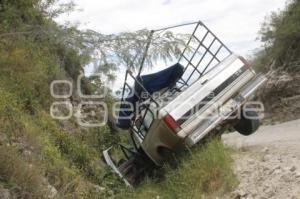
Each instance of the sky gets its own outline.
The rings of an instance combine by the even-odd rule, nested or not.
[[[81,28],[86,28],[95,30],[107,34],[125,31],[133,31],[145,28],[152,29],[163,27],[171,25],[200,20],[204,23],[235,52],[242,55],[251,55],[255,49],[261,46],[260,42],[256,40],[261,25],[264,20],[264,17],[277,10],[284,7],[285,0],[200,0],[96,0],[73,0],[78,6],[76,7],[82,11],[76,11],[68,15],[61,16],[58,20],[62,22],[69,20],[76,23],[79,22]]]
[[[245,56],[250,56],[263,45],[257,40],[259,31],[265,17],[269,15],[273,11],[277,11],[284,8],[286,0],[206,0],[96,0],[74,0],[77,6],[80,11],[76,11],[69,14],[64,14],[56,20],[62,23],[69,21],[80,24],[79,28],[86,29],[92,29],[107,34],[116,33],[124,31],[133,31],[145,28],[150,29],[155,29],[172,25],[201,20],[235,53]],[[89,68],[86,66],[86,72],[89,73]],[[60,0],[64,2],[69,0]]]

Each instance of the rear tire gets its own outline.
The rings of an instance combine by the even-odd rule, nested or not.
[[[238,122],[234,127],[235,130],[239,132],[239,133],[243,135],[248,136],[252,134],[259,128],[260,124],[260,120],[258,119],[258,115],[256,111],[251,110],[247,110],[245,113],[244,109],[243,109],[241,117]],[[248,117],[245,117],[246,116]]]
[[[121,172],[130,184],[134,186],[134,185],[138,184],[139,179],[138,178],[137,166],[135,162],[135,157],[132,157],[127,161],[122,164],[121,165],[119,168]]]
[[[158,149],[158,153],[163,157],[164,161],[165,162],[170,163],[168,164],[172,167],[171,168],[175,169],[177,166],[177,162],[174,151],[171,150],[171,149],[164,147],[159,147]]]
[[[122,173],[127,180],[132,186],[136,186],[140,184],[144,177],[151,173],[152,171],[155,167],[153,163],[154,162],[149,161],[149,159],[148,158],[144,156],[144,154],[140,152],[140,153],[133,155],[130,159],[125,162],[122,163],[119,167],[120,172]]]

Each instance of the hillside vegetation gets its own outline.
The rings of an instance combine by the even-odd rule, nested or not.
[[[83,32],[72,26],[55,24],[54,18],[60,14],[72,10],[73,4],[62,4],[56,10],[53,6],[56,1],[52,0],[0,0],[0,198],[24,198],[28,199],[59,198],[149,198],[157,197],[168,198],[196,198],[218,192],[222,193],[234,186],[234,178],[231,171],[230,152],[222,146],[219,141],[212,141],[205,147],[200,147],[180,162],[177,169],[168,169],[165,179],[159,182],[150,180],[136,190],[125,187],[105,165],[100,158],[102,151],[119,140],[127,140],[121,136],[111,133],[108,127],[86,129],[80,128],[74,119],[67,121],[56,121],[50,116],[49,111],[51,104],[55,99],[51,97],[49,88],[52,81],[64,79],[75,82],[86,64],[91,62],[95,48],[91,39],[108,38],[115,41],[116,35],[103,35],[93,32]],[[123,39],[119,42],[103,43],[106,47],[116,51],[119,56],[133,65],[134,60],[128,58],[128,47],[142,48],[140,44]],[[102,52],[105,58],[98,71],[113,79],[113,72],[116,68],[117,63],[110,63],[109,55]],[[96,86],[86,77],[83,82],[84,92],[91,93]],[[148,32],[142,31],[137,33],[125,34],[121,36],[138,36],[141,40]],[[166,52],[161,52],[160,57],[164,57],[172,51],[176,51],[176,47],[163,48]],[[68,100],[74,103],[79,100],[75,94]],[[108,96],[105,100],[110,103],[112,99]],[[157,53],[161,51],[153,49]],[[124,45],[124,49],[119,48]]]
[[[266,122],[271,123],[296,119],[300,118],[300,106],[299,102],[300,90],[300,0],[293,0],[292,1],[288,1],[286,7],[281,11],[272,13],[263,24],[260,33],[260,38],[263,43],[265,48],[256,55],[254,59],[254,64],[257,69],[267,73],[269,80],[268,84],[261,94],[261,97],[266,106]]]
[[[56,79],[75,79],[80,74],[83,65],[87,63],[89,58],[84,48],[79,50],[76,46],[68,45],[60,40],[57,35],[61,33],[71,34],[73,30],[57,25],[51,18],[52,13],[46,12],[52,1],[27,0],[23,1],[0,0],[0,7],[0,114],[0,187],[7,189],[14,198],[47,198],[57,195],[61,198],[70,198],[74,196],[83,196],[87,197],[95,190],[94,185],[104,183],[104,165],[98,156],[104,147],[101,136],[109,132],[106,127],[88,130],[82,130],[72,121],[63,123],[53,120],[48,112],[52,101],[49,88],[50,83]],[[64,10],[57,10],[58,13]]]

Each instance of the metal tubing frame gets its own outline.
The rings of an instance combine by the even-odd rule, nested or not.
[[[153,30],[150,31],[142,60],[140,66],[137,77],[140,77],[145,63],[146,57],[148,56],[148,52],[150,47],[153,35],[156,32],[165,31],[171,29],[180,27],[185,26],[197,24],[178,60],[179,63],[184,58],[188,63],[184,69],[184,73],[190,65],[195,68],[185,82],[182,78],[177,82],[183,84],[179,89],[185,86],[192,86],[187,83],[191,78],[193,74],[197,71],[200,76],[196,79],[200,79],[203,76],[207,69],[214,60],[219,62],[223,61],[218,59],[217,55],[223,47],[228,52],[228,56],[232,54],[232,51],[213,33],[200,21],[196,22],[186,23],[178,25],[171,26],[164,28]],[[143,122],[149,110],[154,117],[156,117],[150,108],[151,101],[152,103],[153,101],[158,108],[159,106],[158,102],[153,99],[153,98],[145,88],[141,82],[135,77],[129,69],[126,72],[124,84],[122,94],[121,102],[125,102],[124,96],[126,86],[130,89],[133,94],[137,96],[140,102],[149,100],[146,105],[146,110],[142,118],[142,122]],[[143,91],[149,94],[147,99],[143,99],[137,95],[133,87],[133,90],[127,82],[128,75],[133,79],[135,83],[139,84]],[[199,44],[195,50],[191,58],[189,60],[185,55],[185,54],[193,38],[197,40]],[[204,68],[202,72],[198,70],[198,68],[207,54],[208,52],[212,57],[208,64]],[[205,48],[205,52],[199,61],[196,66],[192,62],[192,61],[201,47]],[[143,140],[145,136],[141,134],[141,124],[138,130],[134,129],[135,121],[132,121],[130,128],[132,132],[131,136],[133,140],[132,133],[134,132]],[[204,28],[206,32],[201,41],[195,34],[200,26]],[[215,41],[219,41],[220,45],[217,51],[214,53],[211,52],[210,49],[213,45]],[[209,34],[214,38],[208,47],[203,44],[203,43]],[[134,144],[135,148],[137,148],[136,142]],[[154,120],[153,120],[150,126],[151,127]]]

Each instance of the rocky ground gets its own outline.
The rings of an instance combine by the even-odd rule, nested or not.
[[[300,199],[300,120],[289,122],[272,126],[261,127],[259,131],[253,135],[248,137],[242,136],[237,133],[228,134],[223,136],[224,143],[239,150],[233,157],[235,162],[235,172],[240,182],[240,183],[236,190],[224,198],[262,199],[270,198],[275,199]]]

